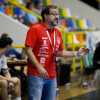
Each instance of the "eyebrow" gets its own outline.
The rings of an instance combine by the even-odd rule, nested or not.
[[[56,13],[56,12],[48,12],[51,13]],[[60,12],[57,12],[57,14],[58,13]]]

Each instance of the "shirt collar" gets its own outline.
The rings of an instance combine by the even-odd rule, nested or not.
[[[50,29],[42,22],[42,24],[46,29],[47,30],[52,30]],[[55,26],[54,29],[52,31],[56,30]]]

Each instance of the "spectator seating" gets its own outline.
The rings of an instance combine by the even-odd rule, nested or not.
[[[11,16],[10,7],[8,4],[6,7],[5,5],[5,11],[6,15]]]

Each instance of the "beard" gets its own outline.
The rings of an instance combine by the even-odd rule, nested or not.
[[[57,18],[55,19],[53,20],[55,21],[51,21],[51,23],[53,26],[57,26],[58,24],[59,19]]]

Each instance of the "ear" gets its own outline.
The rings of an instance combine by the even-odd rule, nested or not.
[[[7,48],[11,47],[10,46],[9,43],[6,47]]]
[[[44,14],[44,18],[47,19],[47,14]]]

